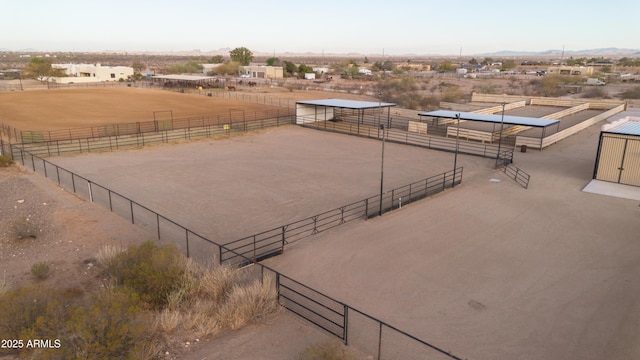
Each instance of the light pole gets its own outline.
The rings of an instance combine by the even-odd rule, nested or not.
[[[454,159],[453,172],[453,176],[452,187],[456,186],[455,185],[456,173],[457,163],[457,159],[459,148],[459,140],[460,120],[460,113],[456,114],[457,123],[456,140],[456,145]]]
[[[384,167],[384,156],[385,134],[385,128],[384,124],[380,123],[379,126],[382,131],[382,152],[381,169],[380,190],[379,214],[380,217],[382,214],[383,192]]]
[[[506,102],[501,102],[502,108],[501,125],[500,129],[499,138],[498,151],[496,159],[496,166],[494,167],[498,168],[499,166],[500,155],[502,138],[504,121],[504,115]]]

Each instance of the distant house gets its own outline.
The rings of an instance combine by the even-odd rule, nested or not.
[[[279,79],[284,78],[284,71],[283,67],[279,66],[243,66],[241,72],[244,74],[248,75],[253,78]]]
[[[364,68],[359,68],[358,71],[359,74],[368,75],[372,75],[372,71],[370,69]]]
[[[548,74],[565,75],[574,75],[589,76],[593,74],[593,67],[575,66],[550,66],[547,71]]]
[[[53,78],[49,81],[60,83],[70,83],[112,81],[117,81],[126,80],[135,73],[132,67],[124,66],[103,66],[99,64],[52,64],[52,69],[60,69],[64,70],[67,77],[61,77]]]

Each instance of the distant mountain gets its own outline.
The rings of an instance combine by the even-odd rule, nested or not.
[[[613,56],[636,55],[640,54],[640,49],[614,48],[600,48],[598,49],[572,50],[564,50],[564,55],[567,56],[607,56]],[[520,51],[500,51],[491,53],[479,54],[477,55],[492,56],[559,56],[563,54],[563,50],[554,49],[538,52]]]

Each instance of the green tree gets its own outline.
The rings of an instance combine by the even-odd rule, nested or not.
[[[188,63],[184,64],[175,64],[170,66],[168,70],[171,73],[175,74],[196,73],[202,73],[203,69],[203,65],[195,61],[189,61]]]
[[[248,66],[254,58],[254,56],[252,52],[248,49],[244,47],[239,47],[234,49],[229,52],[232,61],[237,62],[241,65],[244,66]]]
[[[469,62],[469,64],[473,65],[477,65],[478,64],[478,60],[477,62],[476,58],[472,58]]]
[[[133,69],[135,73],[140,73],[148,67],[143,63],[140,61],[134,61],[131,66]]]
[[[224,62],[224,59],[222,55],[214,55],[210,60],[209,58],[208,63],[213,64],[220,64]]]
[[[449,61],[444,61],[438,65],[438,70],[444,72],[449,71],[453,71],[454,69],[453,64]]]
[[[313,73],[313,68],[309,66],[304,64],[300,64],[298,67],[297,71],[300,78],[303,78],[305,73]]]
[[[64,70],[60,69],[53,69],[50,61],[40,58],[36,57],[31,59],[24,72],[26,77],[27,77],[43,81],[48,81],[51,77],[58,76],[64,76]]]
[[[266,65],[269,66],[280,66],[280,59],[276,57],[271,57],[266,60]]]
[[[289,77],[295,75],[297,71],[297,69],[296,65],[292,62],[288,61],[284,61],[283,63],[285,76]]]
[[[236,62],[228,62],[223,64],[219,65],[210,71],[207,75],[211,76],[218,75],[230,75],[237,74],[240,68],[240,64]]]

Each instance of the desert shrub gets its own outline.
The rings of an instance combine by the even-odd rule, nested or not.
[[[9,290],[0,296],[0,333],[4,338],[25,339],[47,339],[51,341],[52,348],[37,349],[24,347],[20,349],[0,349],[0,357],[4,355],[17,354],[24,358],[41,359],[105,359],[117,358],[148,359],[158,354],[162,339],[154,334],[155,328],[147,312],[143,311],[143,305],[137,293],[128,289],[106,290],[84,297],[80,289],[55,289],[39,286]]]
[[[185,270],[185,258],[172,246],[157,247],[153,242],[146,242],[139,246],[132,246],[126,251],[116,255],[107,270],[117,284],[131,289],[139,294],[141,299],[153,309],[160,309],[166,306],[168,302],[168,295],[180,288]]]
[[[48,277],[50,269],[49,265],[45,262],[39,262],[34,264],[33,264],[31,268],[31,273],[35,279],[40,280],[46,279]]]
[[[9,290],[9,284],[7,280],[6,279],[6,271],[0,279],[0,296],[1,296]]]
[[[13,162],[8,156],[4,155],[0,155],[0,168],[9,166],[14,163]]]
[[[204,268],[201,275],[198,280],[198,296],[199,298],[212,300],[214,303],[219,304],[223,302],[231,291],[238,279],[238,275],[236,270],[230,266],[222,265],[209,269]]]
[[[76,299],[74,294],[65,290],[55,290],[47,287],[33,286],[6,290],[0,297],[0,333],[4,339],[10,339],[59,338],[62,331],[60,324],[64,324],[66,309],[62,304],[73,303]],[[20,349],[0,349],[0,356],[8,354],[17,354]],[[47,330],[49,324],[54,324],[53,329]],[[21,351],[27,351],[24,347]],[[37,331],[38,327],[42,331]]]
[[[626,90],[618,95],[622,99],[640,99],[640,86],[634,86],[633,88]]]
[[[245,285],[239,284],[234,285],[229,294],[225,302],[218,311],[219,321],[223,326],[228,327],[235,330],[251,322],[262,320],[279,309],[277,301],[277,293],[273,281],[273,277],[266,276],[262,281],[256,280]]]
[[[601,87],[590,87],[583,91],[581,95],[582,98],[608,98],[608,95],[605,89]]]
[[[38,233],[38,225],[31,218],[27,217],[21,217],[14,220],[13,224],[11,224],[12,231],[14,235],[15,239],[36,238]]]
[[[460,88],[455,86],[453,87],[447,87],[442,93],[441,97],[441,101],[450,102],[459,102],[464,96],[464,94]]]
[[[497,92],[498,86],[494,84],[488,83],[489,84],[479,85],[475,86],[475,90],[480,93],[485,94],[496,94]]]
[[[126,251],[126,248],[113,244],[107,244],[100,249],[96,255],[97,263],[107,268],[111,266],[114,258],[119,254]]]
[[[336,341],[323,341],[310,346],[301,353],[298,360],[354,360],[355,358],[347,353],[340,343]]]
[[[90,299],[83,304],[72,309],[65,324],[64,339],[64,346],[60,348],[56,355],[63,355],[63,358],[83,359],[90,358],[101,359],[126,358],[141,359],[150,358],[159,353],[160,338],[154,335],[155,328],[149,314],[143,311],[144,305],[136,292],[125,288],[114,290],[106,290],[92,295]]]

